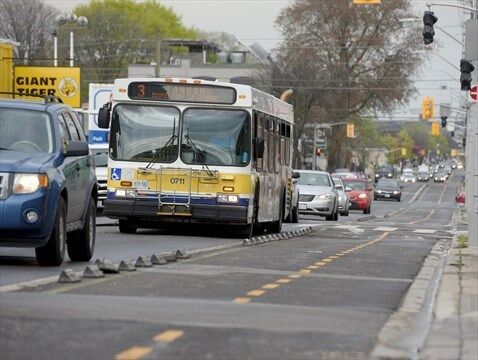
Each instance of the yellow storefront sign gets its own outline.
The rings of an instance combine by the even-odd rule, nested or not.
[[[25,94],[53,95],[62,99],[64,103],[77,108],[81,107],[80,86],[80,67],[39,67],[15,66],[14,92]]]

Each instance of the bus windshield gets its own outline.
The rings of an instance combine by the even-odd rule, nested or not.
[[[184,163],[189,164],[200,164],[222,166],[220,165],[233,166],[246,166],[250,160],[250,120],[249,113],[243,110],[231,110],[203,109],[193,108],[185,110],[183,117],[181,151],[181,158]]]
[[[178,147],[179,120],[180,114],[179,109],[172,107],[146,105],[132,105],[120,104],[114,108],[113,113],[110,137],[111,157],[115,160],[144,161],[152,161],[166,163],[172,163],[177,159]]]

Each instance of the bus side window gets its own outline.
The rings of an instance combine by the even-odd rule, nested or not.
[[[274,151],[275,155],[274,168],[275,172],[278,173],[280,169],[280,123],[279,119],[275,118],[274,121],[274,137],[275,147]]]
[[[254,124],[253,122],[254,130],[254,135],[252,135],[256,138],[263,138],[263,130],[261,121],[257,112],[254,112]],[[256,170],[261,171],[263,170],[263,158],[260,158],[256,159]]]
[[[268,172],[269,168],[269,155],[270,144],[269,139],[268,122],[267,118],[262,114],[261,114],[260,118],[262,125],[263,130],[264,146],[264,155],[262,161],[263,161],[262,166],[263,164],[263,171]]]
[[[293,143],[293,141],[291,138],[291,125],[287,124],[289,125],[286,125],[285,133],[286,141],[286,165],[289,166],[291,161],[291,147]]]
[[[280,145],[281,149],[280,154],[280,164],[282,165],[286,165],[286,140],[285,135],[286,129],[286,125],[285,123],[281,123],[280,126]]]

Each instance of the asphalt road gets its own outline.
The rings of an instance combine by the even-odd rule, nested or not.
[[[310,216],[302,217],[299,225],[286,225],[289,229],[313,224],[317,232],[296,238],[250,247],[240,246],[209,251],[177,263],[71,284],[49,284],[0,294],[0,359],[72,359],[241,358],[301,358],[368,358],[378,332],[399,303],[437,239],[448,235],[459,176],[454,176],[447,184],[407,184],[402,202],[374,201],[372,209],[373,220],[357,221],[365,216],[360,212],[351,211],[350,217],[340,217],[337,223]],[[240,241],[223,231],[211,233],[211,228],[183,230],[143,231],[135,235],[121,235],[115,226],[98,226],[96,256],[117,260],[181,248],[192,249],[219,246]],[[0,291],[2,286],[58,274],[59,268],[40,268],[35,265],[32,251],[23,249],[1,249],[0,266]],[[67,263],[63,267],[83,268],[85,264]]]

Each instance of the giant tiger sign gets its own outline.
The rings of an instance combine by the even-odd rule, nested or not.
[[[80,86],[80,67],[36,67],[16,66],[15,69],[14,91],[18,93],[27,94],[54,95],[62,99],[64,103],[77,108],[81,107]]]

